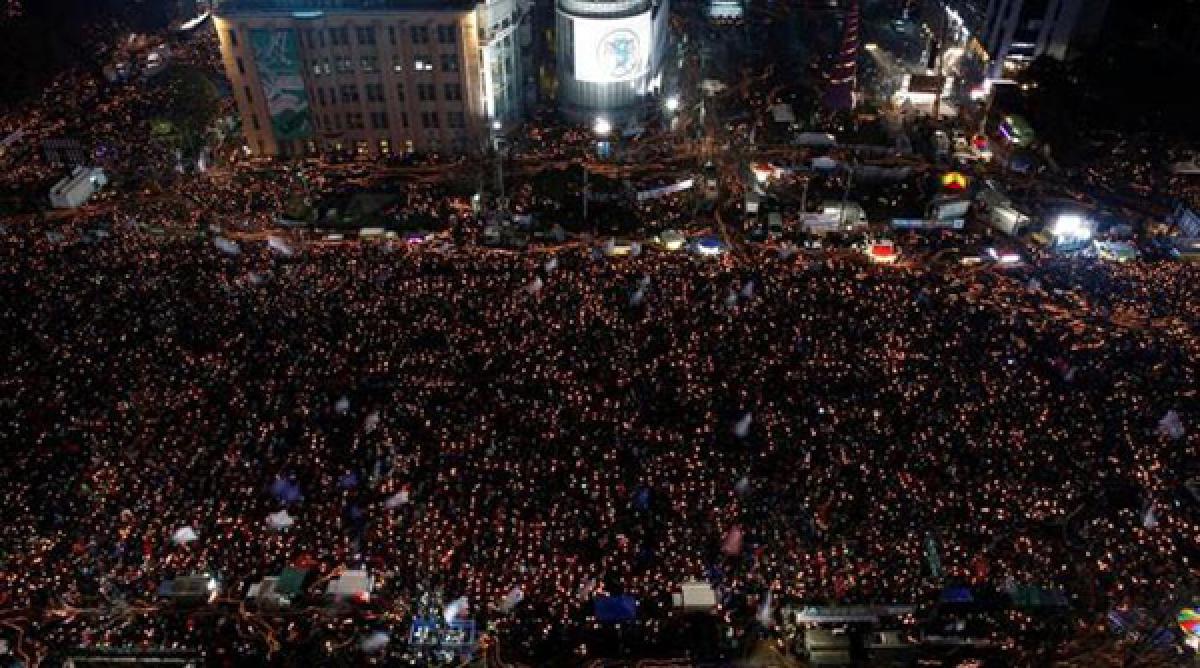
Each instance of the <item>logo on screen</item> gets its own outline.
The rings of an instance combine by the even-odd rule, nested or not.
[[[614,79],[622,79],[636,74],[640,64],[640,43],[636,33],[626,29],[619,29],[609,33],[600,42],[598,48],[598,59],[608,76]]]

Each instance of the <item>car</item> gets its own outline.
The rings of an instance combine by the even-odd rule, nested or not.
[[[676,251],[680,250],[686,245],[687,239],[685,235],[673,229],[669,229],[654,237],[654,242],[660,249],[670,251]]]
[[[784,233],[784,228],[782,214],[777,212],[773,212],[768,215],[767,228],[767,237],[771,240],[778,240],[782,238]]]
[[[603,249],[604,254],[609,257],[621,257],[630,255],[633,251],[634,246],[633,242],[625,238],[612,237],[605,242]]]
[[[690,250],[695,254],[708,257],[720,256],[728,250],[727,245],[718,237],[714,235],[708,235],[694,240],[690,245]]]

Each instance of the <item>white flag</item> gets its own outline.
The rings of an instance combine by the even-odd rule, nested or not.
[[[468,598],[464,596],[453,601],[444,608],[443,612],[444,620],[448,624],[462,617],[466,616],[469,604]]]
[[[240,255],[241,251],[240,247],[236,242],[221,236],[216,236],[213,241],[215,247],[222,252],[229,255],[234,256]]]
[[[509,612],[519,604],[523,600],[524,596],[523,591],[520,586],[514,586],[507,594],[499,607],[502,612]]]
[[[764,626],[769,627],[773,625],[773,598],[772,593],[769,589],[767,594],[757,613],[757,621]]]
[[[387,499],[384,504],[387,509],[394,509],[406,504],[409,502],[409,490],[406,486],[398,492]]]
[[[753,419],[752,413],[748,411],[744,415],[734,426],[734,433],[739,439],[743,439],[748,436]]]
[[[274,252],[285,257],[290,257],[294,255],[294,249],[281,237],[272,235],[268,237],[268,247]]]
[[[1148,507],[1143,516],[1143,528],[1150,529],[1156,528],[1159,524],[1155,508],[1155,504],[1152,502]]]

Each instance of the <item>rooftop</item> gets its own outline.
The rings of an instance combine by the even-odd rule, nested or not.
[[[318,18],[321,12],[433,10],[461,10],[474,8],[478,0],[217,0],[217,14],[226,14],[236,12],[293,12],[310,14],[309,18]]]

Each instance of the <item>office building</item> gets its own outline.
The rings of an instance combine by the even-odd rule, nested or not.
[[[492,118],[514,121],[523,113],[525,84],[519,26],[526,0],[225,0],[216,6],[215,21],[224,62],[243,127],[246,150],[252,155],[290,157],[313,156],[375,157],[416,152],[472,153],[484,147]]]
[[[1071,53],[1090,43],[1100,29],[1109,0],[989,0],[981,36],[982,43],[991,60],[990,76],[998,78],[1011,77],[1038,57],[1044,55],[1062,60]]]

